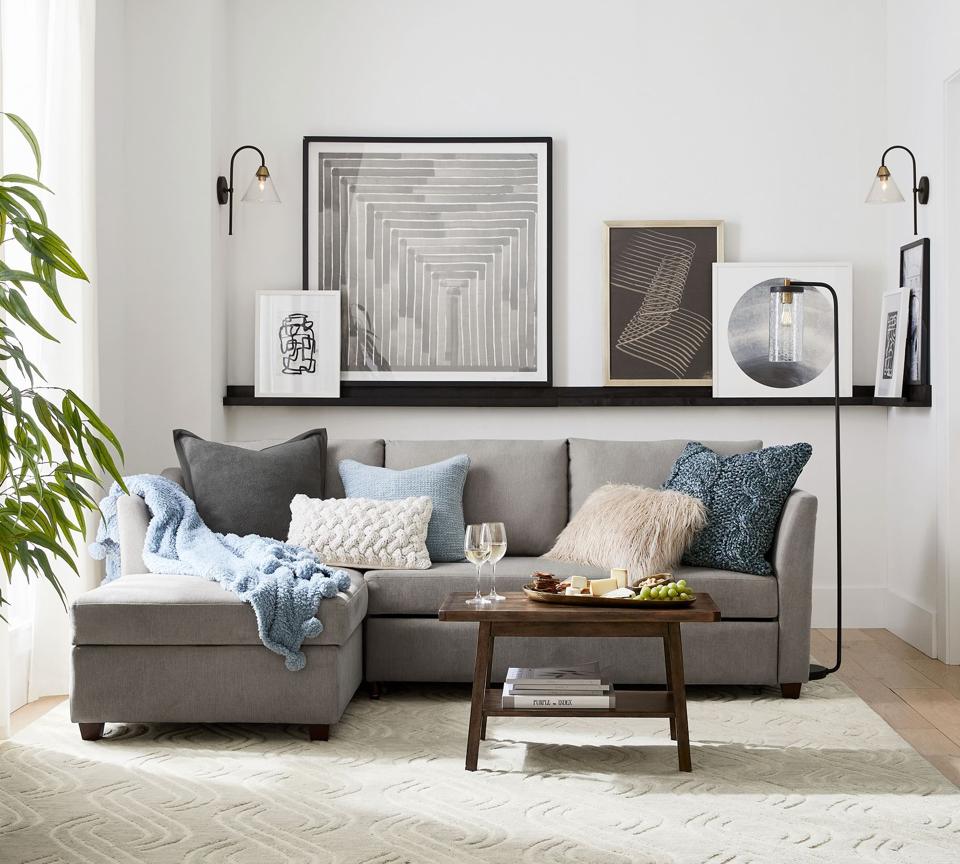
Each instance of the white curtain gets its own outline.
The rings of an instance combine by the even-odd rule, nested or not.
[[[3,110],[22,116],[39,138],[43,159],[41,179],[57,194],[44,198],[51,227],[65,239],[91,280],[89,285],[62,278],[60,287],[77,324],[63,320],[42,296],[32,301],[39,318],[60,339],[59,345],[37,338],[24,338],[25,346],[52,385],[74,388],[91,405],[97,406],[96,297],[94,179],[94,111],[93,96],[95,0],[0,0],[0,104]],[[8,715],[26,701],[67,692],[69,683],[69,617],[47,581],[35,578],[28,586],[20,577],[10,593],[12,607],[5,607],[9,625],[0,624],[0,737],[7,733]],[[4,120],[0,161],[3,173],[33,173],[33,157],[15,129]],[[70,598],[92,587],[98,576],[87,554],[78,555],[79,580],[66,565],[56,565],[57,573]],[[3,253],[12,259],[12,244],[5,245]]]

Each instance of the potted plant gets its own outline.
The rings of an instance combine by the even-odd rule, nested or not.
[[[56,341],[33,312],[37,302],[51,302],[61,316],[73,320],[58,288],[58,273],[83,282],[89,280],[63,240],[50,228],[38,191],[51,191],[40,182],[41,154],[35,134],[20,117],[5,112],[4,117],[26,138],[36,160],[36,176],[12,173],[0,176],[0,559],[8,580],[0,580],[0,618],[7,601],[2,590],[17,570],[49,581],[65,604],[66,596],[50,559],[62,559],[76,572],[77,539],[83,540],[85,514],[98,508],[94,492],[104,474],[123,484],[114,456],[123,458],[121,446],[113,432],[76,393],[46,380],[41,370],[27,355],[18,334],[28,328],[45,339]],[[13,243],[27,253],[16,256],[25,262],[19,270],[7,251]]]

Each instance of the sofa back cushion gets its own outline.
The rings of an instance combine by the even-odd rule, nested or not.
[[[593,491],[608,483],[632,484],[657,489],[666,481],[677,459],[688,442],[682,439],[653,441],[608,441],[584,439],[569,439],[569,470],[570,476],[569,503],[571,515],[575,514]],[[731,455],[758,449],[763,446],[760,440],[703,442],[709,448],[722,455]]]
[[[549,550],[567,522],[567,444],[565,440],[490,440],[408,441],[386,440],[384,454],[384,467],[401,470],[440,461],[462,453],[469,456],[470,464],[463,495],[464,518],[467,524],[501,520],[505,525],[508,537],[508,555],[540,555]]]

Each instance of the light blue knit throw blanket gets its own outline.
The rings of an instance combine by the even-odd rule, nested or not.
[[[152,573],[194,575],[220,583],[254,608],[260,639],[268,649],[284,656],[286,668],[295,672],[305,667],[305,654],[300,650],[303,640],[319,635],[323,627],[316,615],[321,598],[330,598],[351,585],[347,573],[326,567],[308,549],[257,536],[221,535],[210,530],[201,519],[193,502],[178,485],[158,475],[142,474],[123,478],[130,493],[142,497],[151,513],[142,555],[144,563]],[[100,505],[103,517],[90,552],[95,559],[107,561],[107,582],[120,576],[120,556],[117,500],[124,493],[115,482]]]

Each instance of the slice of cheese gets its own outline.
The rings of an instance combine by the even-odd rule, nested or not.
[[[585,576],[579,575],[575,575],[570,577],[568,581],[571,587],[579,589],[587,588],[589,584],[589,580]]]
[[[601,596],[607,592],[615,590],[619,587],[616,578],[602,578],[590,580],[589,585],[590,594],[593,596]]]

